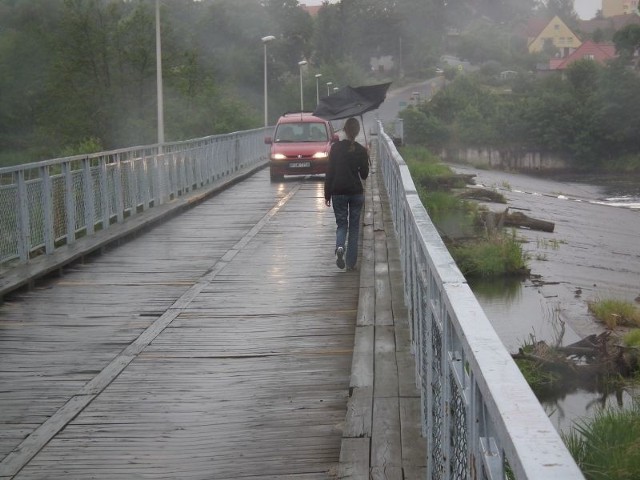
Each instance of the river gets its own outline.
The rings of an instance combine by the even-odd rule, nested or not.
[[[457,172],[476,174],[476,184],[495,188],[505,196],[512,211],[518,210],[535,218],[555,222],[554,233],[547,233],[518,229],[516,234],[525,240],[524,250],[529,253],[532,279],[513,282],[477,282],[471,286],[485,312],[508,350],[513,352],[533,334],[537,340],[554,341],[564,323],[563,344],[568,344],[594,333],[601,333],[605,329],[588,314],[587,302],[608,296],[634,302],[640,295],[640,179],[615,179],[598,176],[590,178],[542,177],[472,168],[467,166],[451,165]],[[541,402],[557,429],[564,432],[578,419],[591,416],[597,407],[611,403],[630,403],[630,397],[626,392],[618,397],[598,392],[575,391],[560,398]],[[378,111],[368,113],[364,118],[364,132],[375,132],[375,118],[391,125],[400,110],[410,103],[415,91],[426,100],[443,85],[443,77],[436,77],[421,83],[392,89]],[[487,205],[493,210],[503,210],[506,205]]]
[[[458,173],[475,174],[476,185],[499,190],[507,199],[509,204],[485,204],[493,210],[502,211],[507,205],[511,211],[521,211],[529,216],[555,223],[554,233],[548,233],[524,229],[516,230],[517,236],[524,241],[523,248],[528,254],[532,277],[524,281],[472,282],[471,286],[485,312],[508,350],[514,353],[523,342],[532,338],[553,342],[563,330],[562,343],[566,345],[593,333],[601,333],[605,329],[588,314],[587,302],[603,298],[613,298],[636,302],[640,301],[640,182],[627,179],[621,181],[603,177],[581,178],[540,177],[489,170],[481,170],[466,166],[450,165]],[[629,393],[610,394],[579,390],[556,399],[540,401],[558,430],[564,431],[578,419],[591,416],[598,406],[631,402]]]

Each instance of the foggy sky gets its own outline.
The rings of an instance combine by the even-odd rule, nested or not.
[[[602,9],[602,0],[574,0],[574,9],[580,18],[584,20],[588,20],[593,18],[598,10]],[[323,0],[299,0],[299,3],[308,5],[309,6],[317,6],[322,4]],[[330,3],[334,3],[338,0],[330,0]]]
[[[602,0],[574,0],[574,9],[580,18],[584,20],[588,20],[592,19],[595,15],[597,11],[602,9]]]

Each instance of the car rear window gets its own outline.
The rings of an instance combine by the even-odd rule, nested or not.
[[[329,135],[326,124],[319,122],[298,122],[294,123],[287,123],[279,124],[275,133],[275,143],[292,142],[321,142],[328,141]]]

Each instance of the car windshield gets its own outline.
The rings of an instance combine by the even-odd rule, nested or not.
[[[275,143],[292,142],[323,142],[327,141],[329,137],[326,125],[324,123],[316,122],[299,122],[293,123],[280,124],[277,128],[275,134]]]

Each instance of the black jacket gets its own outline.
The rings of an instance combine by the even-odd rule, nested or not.
[[[361,179],[367,179],[369,172],[369,156],[367,151],[361,144],[347,140],[342,140],[332,145],[329,156],[329,168],[325,178],[324,191],[325,200],[330,200],[332,195],[343,195],[362,194],[364,191]]]

